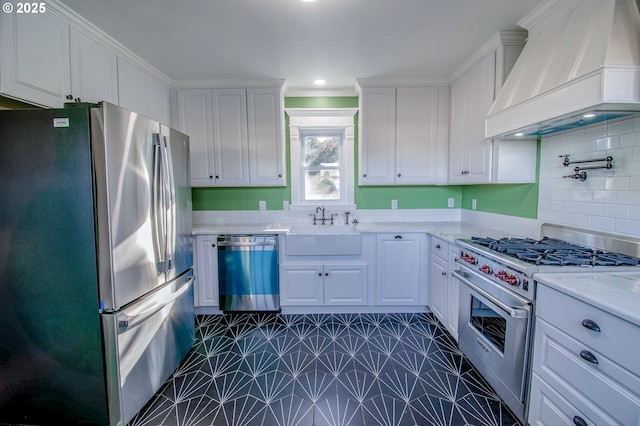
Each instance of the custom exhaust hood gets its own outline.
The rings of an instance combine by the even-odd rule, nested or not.
[[[640,114],[640,0],[551,0],[543,3],[517,24],[529,31],[529,40],[497,96],[486,118],[486,137],[509,139],[537,137],[594,123]]]

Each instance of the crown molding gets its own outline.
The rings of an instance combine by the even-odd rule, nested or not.
[[[201,88],[240,88],[263,87],[276,87],[283,88],[285,81],[284,79],[203,79],[201,80],[176,80],[172,81],[171,87],[178,89]]]

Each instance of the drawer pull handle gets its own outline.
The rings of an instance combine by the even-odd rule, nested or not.
[[[588,319],[584,319],[581,324],[582,324],[582,326],[593,331],[597,332],[601,332],[601,330],[598,324],[592,320]]]
[[[577,426],[588,426],[587,422],[579,416],[574,416],[572,420],[573,420],[573,423]]]
[[[594,364],[598,364],[598,361],[596,357],[591,352],[586,350],[582,350],[580,353],[580,357],[587,361],[592,363]]]

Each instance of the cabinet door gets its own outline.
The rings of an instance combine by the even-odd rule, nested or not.
[[[451,115],[449,157],[449,183],[460,183],[464,181],[466,177],[466,153],[467,137],[469,126],[469,108],[468,104],[469,88],[469,74],[467,73],[454,82],[451,86]]]
[[[436,172],[437,162],[438,134],[438,87],[413,87],[411,88],[397,88],[396,164],[395,169],[395,183],[400,185],[407,184],[435,184],[437,176]]]
[[[324,305],[368,305],[368,288],[366,263],[357,263],[359,264],[337,265],[324,265]]]
[[[445,326],[447,321],[446,316],[448,304],[447,295],[448,267],[448,263],[438,256],[432,255],[431,258],[431,269],[430,274],[431,278],[430,287],[431,291],[430,298],[430,308],[438,320]]]
[[[0,72],[0,92],[27,102],[54,108],[61,107],[70,91],[69,25],[48,9],[46,13],[35,14],[4,13],[0,14],[1,34],[0,40],[2,57]]]
[[[282,306],[318,306],[323,305],[324,301],[323,279],[324,275],[323,266],[316,264],[282,264],[280,270],[280,293]]]
[[[213,125],[214,167],[216,171],[216,185],[223,186],[249,186],[247,123],[246,91],[242,89],[213,89],[212,94]]]
[[[194,187],[215,185],[213,161],[213,139],[211,95],[211,89],[182,89],[177,91],[178,109],[178,120],[179,130],[190,136],[190,149],[191,183]]]
[[[122,58],[118,58],[118,93],[120,105],[121,106],[132,111],[150,118],[147,112],[147,77],[144,72]]]
[[[419,234],[380,234],[377,241],[378,248],[377,259],[377,280],[376,303],[380,305],[419,305],[420,285],[420,275],[419,271],[420,255],[420,241]]]
[[[495,66],[496,55],[494,51],[469,72],[469,88],[470,92],[469,105],[469,136],[466,151],[467,157],[466,162],[468,172],[467,176],[470,183],[488,183],[490,179],[491,153],[492,142],[485,140],[485,118],[494,100],[495,94]]]
[[[219,306],[218,262],[217,235],[209,235],[205,236],[198,236],[195,240],[195,306]]]
[[[445,326],[457,342],[458,338],[458,326],[459,300],[459,282],[456,278],[452,276],[451,272],[457,268],[457,261],[459,254],[459,250],[455,244],[449,244],[449,252],[447,276],[447,298],[446,305]]]
[[[361,96],[360,123],[361,137],[359,141],[359,185],[385,185],[394,184],[395,162],[396,112],[396,88],[363,88]]]
[[[118,104],[118,90],[117,55],[96,41],[72,27],[70,31],[71,88],[71,94],[74,98],[78,98],[82,101],[96,103],[102,101]]]
[[[168,125],[170,122],[170,112],[169,101],[170,97],[169,92],[169,87],[151,77],[147,76],[147,94],[146,92],[147,100],[147,113],[149,117],[162,123]]]
[[[284,147],[284,112],[282,102],[282,93],[280,87],[274,88],[253,88],[247,89],[248,125],[249,167],[251,186],[285,186]]]

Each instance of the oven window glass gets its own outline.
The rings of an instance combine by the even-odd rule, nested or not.
[[[506,328],[507,327],[506,320],[488,306],[476,298],[472,296],[471,313],[471,325],[479,331],[488,341],[492,343],[503,353],[505,348]]]

